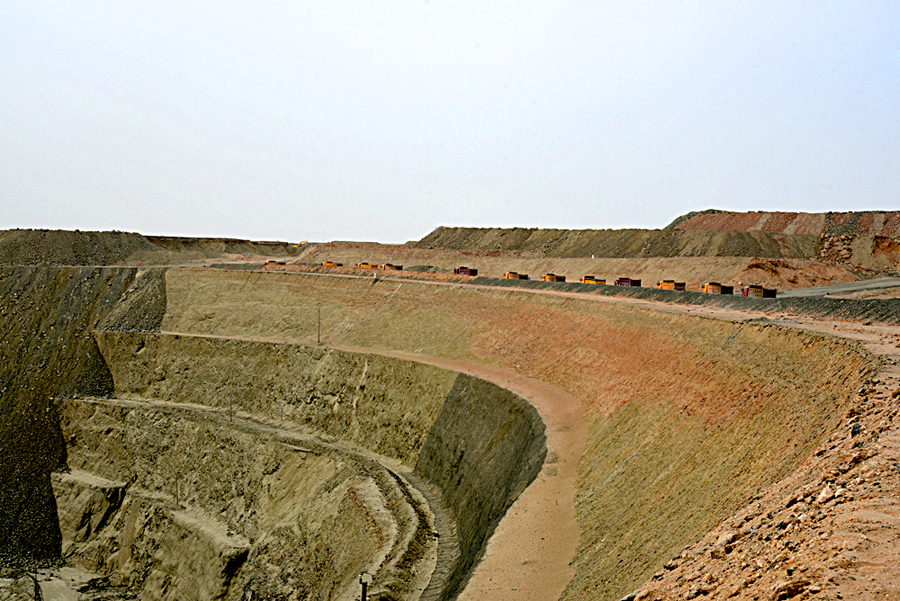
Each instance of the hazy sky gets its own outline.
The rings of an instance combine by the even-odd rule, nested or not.
[[[515,2],[422,0],[398,1],[91,1],[0,0],[0,228],[118,229],[153,234],[219,236],[292,241],[345,239],[397,242],[420,238],[438,225],[592,228],[662,227],[679,214],[699,209],[828,211],[900,209],[900,1],[756,1],[752,2],[615,0]]]

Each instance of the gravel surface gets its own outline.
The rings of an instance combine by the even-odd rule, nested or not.
[[[799,297],[767,299],[728,295],[712,295],[695,292],[669,291],[643,287],[603,286],[575,283],[560,283],[479,277],[472,280],[471,284],[508,287],[519,287],[612,296],[617,296],[685,305],[705,305],[729,309],[800,314],[815,317],[825,317],[879,322],[889,324],[900,325],[900,304],[891,299],[840,299],[824,297],[800,298]]]

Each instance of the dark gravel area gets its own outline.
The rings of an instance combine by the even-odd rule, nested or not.
[[[900,301],[893,299],[839,299],[823,297],[809,298],[782,298],[768,299],[728,295],[713,295],[694,292],[669,291],[644,287],[604,286],[576,283],[561,283],[477,277],[470,284],[553,290],[610,296],[618,296],[683,305],[701,305],[740,310],[794,313],[814,317],[827,317],[877,322],[900,326]]]

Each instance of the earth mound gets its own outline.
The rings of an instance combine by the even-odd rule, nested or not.
[[[892,238],[900,237],[900,212],[879,212],[875,211],[812,213],[792,212],[728,212],[713,210],[690,213],[675,220],[667,229],[698,231],[754,231],[795,235],[877,236]]]
[[[620,230],[574,230],[519,228],[491,228],[439,227],[424,238],[411,244],[411,248],[468,251],[518,252],[537,257],[584,258],[721,257],[808,258],[817,255],[818,235],[792,235],[754,231],[705,231],[624,229]]]
[[[298,254],[303,247],[283,242],[251,241],[228,238],[195,238],[164,236],[146,236],[134,232],[101,231],[16,229],[0,231],[0,264],[9,266],[42,264],[79,266],[168,264],[208,258],[216,258],[228,254],[259,256],[285,256]]]

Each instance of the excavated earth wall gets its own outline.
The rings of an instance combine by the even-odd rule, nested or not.
[[[114,377],[116,398],[194,404],[220,409],[220,417],[232,411],[309,432],[310,439],[297,444],[322,449],[313,439],[318,436],[375,452],[415,469],[416,474],[439,487],[456,522],[461,557],[450,570],[441,598],[452,598],[462,585],[503,513],[540,470],[545,452],[542,424],[532,406],[496,386],[471,377],[408,361],[294,345],[185,336],[97,331],[96,338]],[[136,422],[135,410],[102,411],[72,400],[65,413],[64,430],[69,438],[70,464],[110,480],[127,481],[146,494],[165,495],[170,505],[175,499],[206,516],[213,516],[219,532],[232,531],[247,541],[241,549],[250,556],[249,565],[229,571],[224,568],[193,580],[215,583],[232,598],[245,589],[270,595],[279,590],[297,591],[301,597],[343,598],[361,571],[381,568],[367,564],[383,545],[385,537],[358,520],[363,510],[352,502],[373,466],[322,474],[321,459],[285,467],[290,452],[264,445],[222,440],[246,434],[222,434],[217,427],[185,428],[183,421],[168,415],[164,421]],[[166,573],[164,558],[191,553],[173,543],[133,566],[122,563],[117,554],[124,545],[123,532],[135,530],[123,515],[136,510],[126,503],[111,520],[118,523],[99,544],[103,553],[81,544],[76,552],[82,557],[108,557],[113,559],[85,563],[94,570],[130,573],[129,585],[147,598],[162,599],[189,575],[176,573],[165,582],[154,573]],[[286,470],[302,474],[293,478],[327,482],[303,495],[273,489]],[[386,584],[383,574],[378,579],[397,599],[410,597],[403,584],[413,579],[402,573]],[[291,576],[281,575],[284,549],[297,549]],[[300,520],[292,526],[283,519],[272,525],[272,516],[290,512]],[[143,546],[159,534],[154,528],[140,536]],[[334,517],[323,511],[332,505],[339,508]],[[349,459],[337,455],[334,461],[342,465]],[[170,518],[162,532],[171,531]]]
[[[776,258],[808,258],[817,255],[818,235],[772,233],[757,231],[719,231],[709,230],[687,231],[680,229],[652,230],[629,229],[615,230],[567,230],[524,228],[489,228],[439,227],[423,238],[409,246],[413,248],[462,250],[501,251],[520,251],[543,257],[581,257],[626,258],[671,257],[753,257]]]
[[[121,303],[140,308],[126,324],[133,329],[152,329],[158,325],[165,308],[163,272],[151,270],[94,268],[0,267],[0,436],[0,556],[11,562],[23,559],[48,560],[59,557],[61,538],[49,473],[66,463],[66,450],[53,398],[83,394],[102,395],[112,391],[112,378],[91,335],[92,330],[105,322]]]
[[[482,381],[409,362],[298,344],[315,342],[319,330],[324,344],[476,362],[560,386],[587,408],[589,439],[579,466],[577,514],[583,534],[565,599],[616,599],[632,591],[673,556],[767,486],[788,475],[832,431],[873,364],[853,343],[757,323],[731,323],[517,290],[294,274],[180,270],[161,272],[111,269],[18,269],[3,271],[4,385],[17,393],[3,399],[3,459],[3,497],[4,513],[3,547],[9,554],[54,557],[64,547],[75,558],[140,589],[144,598],[178,599],[192,575],[198,582],[189,595],[237,598],[251,590],[277,599],[291,587],[311,597],[339,598],[360,566],[392,559],[395,577],[425,554],[422,529],[373,508],[397,505],[385,496],[391,474],[370,463],[372,451],[433,481],[456,525],[461,554],[434,598],[453,598],[483,551],[485,542],[509,504],[541,467],[544,451],[540,421],[529,404]],[[72,471],[54,478],[61,518],[54,524],[49,472],[65,458]],[[310,435],[292,439],[278,429],[281,422]],[[392,557],[378,558],[390,537],[400,542]],[[52,401],[50,397],[111,396],[126,398]],[[381,592],[410,594],[394,582]],[[511,470],[525,453],[525,471]],[[358,548],[336,543],[358,538]],[[33,534],[50,531],[49,543]]]
[[[258,598],[350,598],[361,570],[375,571],[381,599],[415,598],[429,583],[428,562],[435,566],[434,520],[423,494],[399,483],[405,469],[443,491],[454,525],[446,537],[460,542],[429,598],[453,598],[464,584],[503,513],[540,470],[545,453],[543,425],[533,407],[507,391],[472,377],[408,361],[290,344],[148,333],[158,328],[167,302],[162,271],[72,268],[17,268],[3,272],[5,333],[3,382],[20,394],[3,403],[3,462],[4,554],[7,562],[66,559],[108,577],[115,586],[137,592],[142,599],[240,598],[251,592]],[[368,455],[373,451],[401,471],[395,474]],[[12,362],[16,354],[27,355],[31,361]],[[240,420],[263,420],[254,427]]]
[[[321,314],[321,338],[326,344],[408,352],[495,366],[562,387],[588,408],[590,437],[580,463],[578,519],[584,534],[575,562],[576,574],[563,596],[567,599],[617,599],[633,590],[685,546],[755,496],[759,490],[789,474],[834,428],[874,365],[853,343],[757,323],[735,323],[670,314],[576,298],[530,294],[515,290],[447,286],[404,281],[274,273],[171,271],[168,276],[169,307],[162,330],[231,336],[314,341]]]

